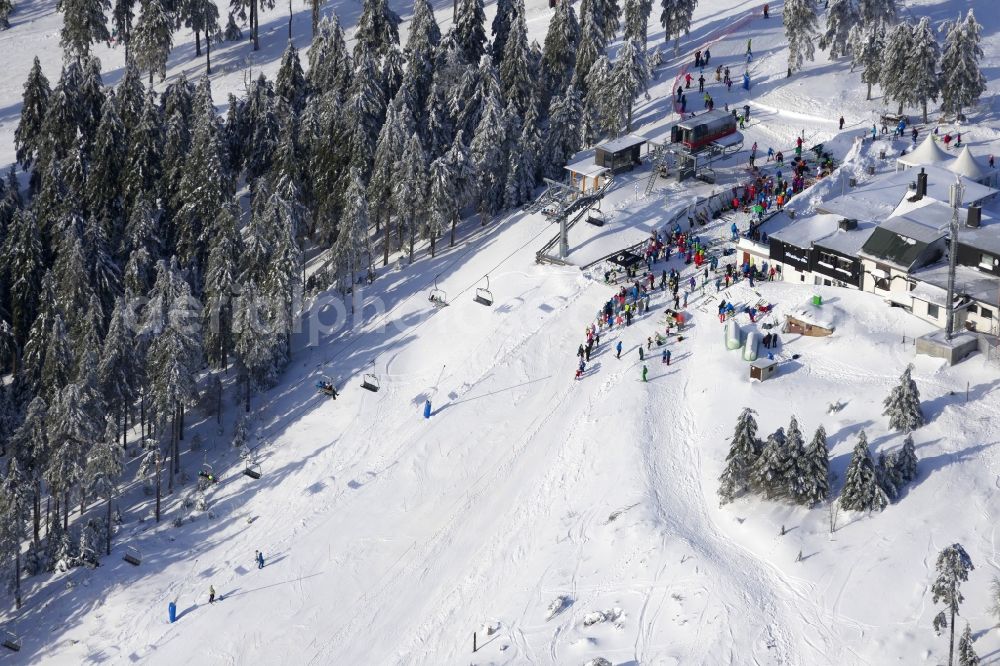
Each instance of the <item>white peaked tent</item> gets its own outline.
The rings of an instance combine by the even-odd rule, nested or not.
[[[905,168],[909,168],[927,165],[942,165],[954,159],[935,141],[932,134],[928,134],[924,140],[919,146],[909,153],[897,158],[897,171]]]
[[[994,172],[986,167],[972,156],[968,146],[965,146],[955,160],[947,166],[950,171],[980,183],[986,183],[992,179]]]

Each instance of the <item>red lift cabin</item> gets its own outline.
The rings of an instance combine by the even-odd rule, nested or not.
[[[671,142],[683,144],[684,148],[689,152],[694,153],[702,151],[721,138],[736,134],[737,128],[736,118],[731,113],[720,110],[712,110],[679,122],[671,128]]]

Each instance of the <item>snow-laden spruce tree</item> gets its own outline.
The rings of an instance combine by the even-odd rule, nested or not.
[[[880,486],[892,502],[898,498],[898,493],[903,484],[899,478],[897,470],[897,464],[895,452],[888,454],[884,452],[880,452],[877,459],[876,466],[876,475]]]
[[[612,132],[617,122],[618,113],[608,93],[611,88],[611,65],[606,55],[601,55],[590,69],[585,84],[586,91],[582,120],[582,133],[584,145],[593,145],[603,136]]]
[[[369,207],[364,186],[357,169],[352,169],[348,177],[348,186],[345,195],[344,213],[338,226],[337,238],[331,250],[330,261],[340,275],[347,275],[347,284],[352,284],[362,265],[366,265],[365,256],[367,252],[370,227],[369,216]],[[415,202],[418,208],[422,206],[422,202]],[[414,185],[419,187],[423,183],[419,181]]]
[[[14,6],[12,0],[0,0],[0,29],[8,29],[10,26],[9,17],[12,12],[13,14]]]
[[[485,14],[483,0],[459,0],[455,21],[454,34],[454,39],[466,62],[472,65],[478,65],[486,50]]]
[[[344,32],[336,13],[325,17],[318,24],[318,32],[314,39],[308,53],[308,67],[307,77],[310,87],[314,93],[320,94],[335,91],[346,97],[352,74],[351,59],[347,50]]]
[[[810,443],[806,449],[807,470],[802,498],[803,503],[810,505],[827,500],[829,493],[829,455],[826,440],[825,429],[821,424],[817,429]]]
[[[606,43],[593,15],[593,4],[584,7],[581,11],[580,23],[581,27],[581,38],[578,46],[576,66],[573,76],[573,83],[586,94],[586,78],[592,66],[604,51]]]
[[[16,159],[23,169],[27,169],[34,161],[38,153],[42,136],[41,134],[51,92],[49,83],[42,71],[37,55],[25,83],[19,122],[14,134],[14,139],[16,151]]]
[[[516,0],[497,0],[496,11],[491,27],[492,40],[488,50],[495,66],[499,68],[502,61],[507,39],[509,35],[512,21],[515,19],[517,10],[515,6]]]
[[[106,14],[111,8],[110,2],[106,0],[60,0],[57,7],[64,15],[60,39],[60,44],[70,57],[82,57],[88,55],[92,42],[110,42],[110,33],[108,32]]]
[[[913,103],[921,105],[923,122],[928,123],[927,107],[929,100],[937,101],[940,88],[939,84],[938,63],[940,56],[940,48],[930,24],[930,19],[924,16],[914,29],[913,34],[912,51],[908,57],[905,74],[908,86],[912,89]]]
[[[863,429],[859,434],[858,439],[845,475],[845,483],[839,500],[842,509],[857,511],[882,511],[889,503],[888,497],[878,482],[878,476],[870,452],[866,435]]]
[[[502,208],[506,175],[507,157],[504,153],[503,147],[508,138],[508,130],[505,113],[500,101],[497,86],[493,85],[486,97],[482,115],[470,145],[470,155],[476,174],[476,209],[480,216],[481,224],[485,225]]]
[[[541,63],[540,100],[543,109],[547,107],[555,97],[563,95],[571,80],[576,61],[577,48],[580,37],[580,29],[573,7],[568,0],[559,0],[549,25],[544,42],[543,55]]]
[[[784,431],[780,428],[768,436],[759,455],[753,464],[750,475],[750,485],[753,490],[768,499],[777,499],[787,497],[787,491],[785,474],[790,465],[790,458],[787,448],[787,441]]]
[[[826,30],[819,40],[819,46],[823,49],[829,49],[829,56],[831,60],[849,54],[851,46],[850,35],[852,28],[858,24],[860,15],[856,0],[832,0],[826,17]]]
[[[665,43],[674,38],[674,57],[679,54],[679,41],[682,34],[689,34],[693,12],[697,5],[697,0],[661,0],[661,8],[660,23],[665,32]]]
[[[933,626],[938,635],[946,628],[950,628],[949,653],[948,664],[954,664],[955,616],[959,614],[959,609],[964,597],[959,589],[960,583],[968,581],[969,572],[975,569],[969,556],[961,544],[955,543],[940,552],[936,562],[936,570],[937,576],[931,587],[934,604],[943,603],[946,607],[934,618]]]
[[[789,73],[800,70],[804,61],[814,61],[815,47],[813,40],[818,30],[818,19],[816,14],[815,3],[811,0],[786,0],[782,13],[785,33],[789,46],[788,67]]]
[[[582,102],[579,91],[571,84],[562,96],[554,97],[549,108],[549,128],[545,150],[545,161],[544,168],[550,177],[559,178],[563,172],[563,168],[576,152],[580,150],[582,142],[581,133],[581,122],[583,111]]]
[[[640,92],[646,93],[647,87],[648,68],[645,61],[646,54],[645,50],[637,39],[627,39],[620,49],[610,75],[611,94],[617,103],[618,109],[617,115],[620,121],[616,129],[621,133],[631,132],[634,101]]]
[[[85,482],[88,492],[106,501],[105,538],[105,551],[108,556],[111,552],[111,539],[112,499],[118,494],[118,484],[124,471],[123,447],[117,442],[118,427],[114,418],[109,416],[106,421],[104,436],[99,439],[91,449],[88,455],[84,473]]]
[[[648,22],[652,7],[652,0],[625,0],[623,13],[624,35],[624,40],[635,40],[645,53],[648,28]]]
[[[898,104],[898,113],[902,113],[904,104],[909,104],[913,102],[914,96],[911,82],[907,80],[907,76],[911,73],[909,60],[914,50],[913,26],[908,22],[904,21],[895,25],[887,34],[883,51],[883,59],[880,72],[879,82],[886,97],[895,100]]]
[[[417,234],[422,232],[427,209],[427,158],[418,136],[415,132],[409,139],[400,160],[400,164],[396,174],[396,182],[393,192],[393,207],[397,212],[397,221],[401,234],[405,230],[408,240],[409,263],[414,261],[415,242]],[[360,233],[367,235],[367,228]]]
[[[34,215],[30,210],[18,210],[14,215],[11,223],[8,228],[6,241],[0,248],[0,257],[8,282],[8,306],[11,326],[19,349],[23,349],[28,337],[29,330],[37,315],[40,303],[39,299],[42,280],[45,270],[41,231]]]
[[[884,407],[883,415],[889,416],[889,427],[899,431],[909,433],[924,425],[925,421],[920,404],[919,390],[911,376],[913,365],[908,365],[900,378],[900,382],[885,399],[883,403]]]
[[[514,102],[522,117],[527,111],[534,85],[527,65],[529,50],[523,4],[523,0],[515,0],[514,5],[515,14],[511,19],[511,26],[505,43],[504,54],[499,67],[499,78],[503,99]]]
[[[973,643],[974,641],[972,634],[970,625],[966,622],[966,627],[959,640],[958,649],[958,666],[980,666],[980,659],[975,651]]]
[[[608,44],[613,40],[620,26],[621,9],[619,5],[619,0],[582,0],[579,11],[582,19],[584,13],[588,8],[592,11],[595,23],[599,29],[603,39],[603,44]]]
[[[803,436],[796,419],[793,414],[785,435],[785,443],[784,450],[786,458],[782,472],[784,492],[788,499],[796,503],[807,505],[811,503],[810,491],[811,487],[812,463],[805,445]]]
[[[947,35],[941,62],[941,87],[942,109],[945,113],[958,114],[975,103],[986,89],[986,80],[978,64],[984,54],[980,46],[982,27],[976,20],[971,7],[963,21],[960,16],[955,22],[948,25]]]
[[[22,604],[20,587],[21,569],[21,545],[27,537],[27,523],[33,504],[33,497],[29,485],[29,478],[22,470],[21,464],[16,456],[11,456],[7,465],[7,470],[0,484],[0,553],[5,564],[12,558],[14,562],[14,570],[9,580],[12,584],[16,609],[20,609]]]
[[[897,14],[896,4],[896,0],[859,0],[858,4],[859,8],[861,23],[865,25],[870,25],[878,23],[883,23],[887,25],[891,25],[895,23]]]
[[[738,418],[726,460],[726,465],[719,478],[720,484],[718,492],[722,505],[730,502],[747,491],[750,486],[750,476],[754,463],[760,454],[761,445],[756,435],[757,431],[757,424],[755,418],[756,411],[746,407]]]
[[[918,472],[918,460],[916,456],[912,435],[908,434],[904,440],[902,447],[897,453],[896,462],[899,477],[903,483],[908,483],[916,479]]]
[[[149,85],[152,86],[154,73],[159,75],[161,82],[165,77],[167,59],[172,47],[173,23],[161,0],[143,0],[139,16],[132,35],[132,50],[135,61],[140,70],[149,71]]]
[[[355,58],[362,49],[376,56],[383,55],[399,44],[399,36],[398,27],[401,22],[400,18],[389,6],[388,0],[364,0],[363,10],[354,35],[356,41],[355,52]]]

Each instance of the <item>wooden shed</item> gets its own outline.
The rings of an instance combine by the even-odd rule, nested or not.
[[[569,184],[576,189],[585,194],[597,190],[603,185],[609,171],[609,168],[586,161],[583,161],[568,165],[564,168],[569,174]]]
[[[797,333],[805,336],[816,337],[830,336],[835,330],[835,323],[840,311],[836,307],[829,305],[816,305],[822,301],[817,298],[796,309],[790,313],[785,315],[785,322],[782,330],[786,333]]]
[[[768,379],[776,374],[778,366],[778,362],[774,359],[758,359],[750,363],[750,376],[751,380],[755,379],[761,381]]]
[[[630,171],[636,165],[641,163],[641,146],[647,142],[646,138],[639,135],[630,134],[602,143],[595,148],[595,165],[608,168],[614,174],[624,171]]]

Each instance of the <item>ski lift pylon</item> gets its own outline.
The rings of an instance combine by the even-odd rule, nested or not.
[[[139,566],[141,563],[141,554],[138,548],[134,546],[127,546],[122,559],[133,566]]]
[[[486,306],[491,306],[495,300],[492,293],[489,289],[489,277],[487,273],[484,277],[486,284],[485,288],[477,288],[474,299],[476,302]]]
[[[430,292],[428,298],[431,303],[436,307],[443,307],[448,305],[447,295],[445,291],[438,288],[437,282],[440,274],[435,276],[434,281],[434,287]]]
[[[380,383],[378,378],[374,371],[375,371],[375,361],[373,358],[372,363],[372,373],[366,373],[363,377],[362,388],[374,392],[378,392],[380,388]]]

